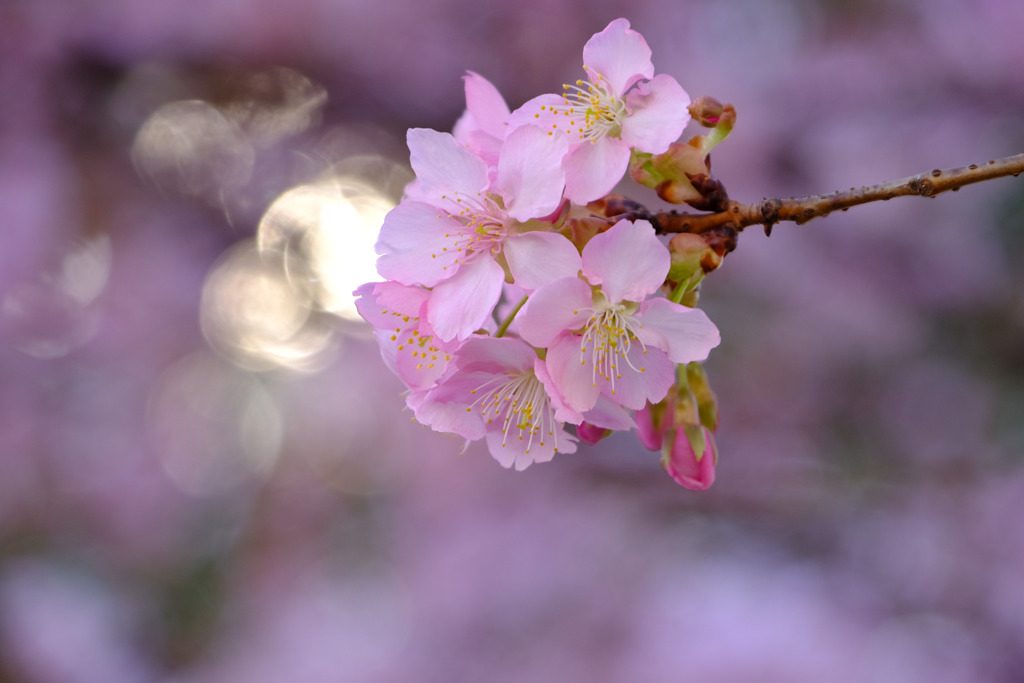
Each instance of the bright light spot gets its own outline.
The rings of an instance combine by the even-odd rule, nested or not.
[[[308,300],[309,306],[352,319],[357,319],[352,291],[361,284],[379,279],[375,269],[376,254],[374,244],[385,216],[396,203],[368,182],[357,177],[342,176],[294,188],[279,196],[265,213],[260,223],[257,240],[260,251],[278,251],[285,254],[285,264],[292,287]]]
[[[225,118],[217,108],[207,102],[196,100],[186,100],[165,104],[152,113],[138,131],[132,147],[132,156],[138,169],[151,178],[160,189],[216,200],[224,191],[244,186],[250,179],[255,157],[253,147],[237,125]]]
[[[111,269],[112,253],[109,236],[103,235],[76,243],[64,257],[58,268],[41,272],[34,280],[17,285],[0,297],[0,327],[5,328],[14,347],[29,356],[44,359],[63,357],[92,338],[98,328],[98,312],[89,306],[97,299],[106,286]]]
[[[282,367],[305,370],[314,369],[324,360],[324,355],[332,346],[332,330],[311,316],[311,312],[294,292],[285,273],[282,253],[272,251],[258,252],[251,241],[245,240],[226,252],[207,278],[201,300],[200,321],[203,332],[211,346],[245,369],[260,370]]]
[[[233,102],[224,107],[223,112],[227,118],[237,123],[257,147],[266,147],[282,139],[296,135],[318,124],[328,96],[325,88],[298,72],[284,67],[272,67],[263,71],[247,75],[234,86],[249,96]]]
[[[109,276],[112,258],[112,251],[109,236],[102,235],[86,242],[65,256],[62,264],[61,277],[62,288],[67,295],[82,305],[87,305],[96,299],[105,287]]]
[[[271,395],[257,377],[237,369],[210,354],[195,354],[171,367],[158,382],[150,397],[147,416],[150,430],[158,447],[162,465],[170,478],[185,492],[195,495],[216,495],[252,479],[266,477],[276,463],[281,447],[283,428],[281,415]]]

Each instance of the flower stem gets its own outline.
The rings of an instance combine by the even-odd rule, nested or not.
[[[677,284],[677,286],[671,293],[668,298],[668,299],[674,303],[679,304],[686,292],[689,279]]]
[[[524,296],[503,321],[496,332],[495,337],[503,337],[503,336],[519,311],[528,300],[528,296]]]
[[[657,231],[664,234],[682,232],[703,233],[730,222],[738,231],[749,225],[764,225],[767,231],[776,223],[786,221],[802,224],[835,211],[841,211],[857,205],[904,196],[932,197],[942,192],[955,191],[966,185],[1007,176],[1016,176],[1024,171],[1024,153],[1001,159],[945,170],[937,169],[912,176],[875,185],[834,192],[827,194],[785,199],[766,199],[758,203],[748,204],[732,201],[726,210],[718,213],[697,214],[675,211],[657,213],[654,221]]]

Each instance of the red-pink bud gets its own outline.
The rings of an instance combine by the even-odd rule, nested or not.
[[[584,442],[593,445],[612,433],[612,430],[596,426],[585,421],[576,427],[576,432],[579,439]]]
[[[712,128],[717,125],[725,107],[721,102],[709,96],[700,96],[689,105],[688,109],[694,121],[705,127]]]
[[[690,490],[701,491],[708,489],[714,482],[717,459],[717,450],[711,433],[706,429],[701,427],[704,444],[703,452],[699,460],[690,437],[685,428],[681,427],[676,430],[676,435],[668,458],[663,457],[662,464],[667,473],[680,485]],[[700,445],[700,437],[697,444]]]
[[[652,451],[660,450],[662,446],[662,430],[655,424],[654,407],[648,403],[645,407],[637,411],[634,416],[637,427],[637,432],[640,442],[648,449]]]

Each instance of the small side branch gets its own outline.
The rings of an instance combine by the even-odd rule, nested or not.
[[[898,180],[826,194],[784,199],[766,199],[756,204],[747,204],[731,201],[725,211],[706,214],[693,214],[677,211],[660,212],[654,216],[656,226],[661,233],[704,233],[731,222],[737,231],[751,225],[764,225],[767,233],[778,222],[789,221],[801,224],[838,210],[844,210],[857,205],[911,195],[931,197],[947,191],[955,191],[966,185],[1007,176],[1016,176],[1024,171],[1024,153],[1007,158],[945,170],[937,169]]]

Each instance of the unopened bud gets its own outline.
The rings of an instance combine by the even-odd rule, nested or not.
[[[713,129],[705,135],[696,136],[686,143],[697,149],[703,157],[708,156],[713,148],[723,141],[730,133],[735,125],[737,117],[735,108],[730,104],[720,104],[715,100],[711,100],[713,103],[704,116],[699,117],[695,114],[694,118],[702,122],[704,126]],[[705,113],[699,111],[698,114]]]
[[[570,218],[564,223],[562,231],[574,244],[581,251],[592,238],[598,234],[608,229],[612,224],[609,220],[595,216],[587,216],[589,217]]]
[[[676,286],[683,285],[685,292],[693,288],[702,280],[705,273],[702,264],[710,250],[702,235],[687,233],[679,233],[670,240],[669,245],[671,264],[667,279]]]
[[[714,483],[717,460],[717,451],[712,434],[702,427],[680,428],[676,430],[672,440],[663,450],[662,464],[666,472],[680,485],[690,490],[700,491],[707,490]]]
[[[702,367],[697,363],[677,366],[677,381],[669,390],[665,399],[657,404],[648,404],[634,414],[638,435],[644,446],[651,450],[660,450],[662,467],[679,485],[691,490],[705,490],[713,484],[718,456],[712,433],[703,413],[714,403]]]
[[[665,426],[664,419],[667,413],[666,400],[655,404],[649,404],[635,413],[638,437],[642,444],[649,450],[656,451],[661,448]]]
[[[694,121],[707,128],[712,128],[717,125],[724,110],[724,105],[716,99],[709,96],[700,96],[689,105],[688,109]]]
[[[709,261],[705,266],[705,272],[710,272],[718,267],[725,256],[736,248],[738,240],[738,231],[735,223],[729,222],[706,231],[701,234],[711,252],[717,256],[717,261]]]
[[[671,203],[680,204],[690,200],[700,199],[702,196],[689,181],[688,176],[706,174],[707,170],[703,154],[688,143],[677,142],[672,144],[666,152],[656,155],[634,152],[630,160],[629,171],[632,178],[641,185],[655,189],[661,198]]]
[[[676,204],[683,204],[693,200],[698,200],[701,198],[699,193],[692,185],[689,181],[684,179],[665,180],[655,186],[654,188],[658,196],[663,200],[669,203]]]
[[[596,426],[585,421],[576,427],[576,432],[579,439],[588,444],[593,445],[611,434],[612,430]]]
[[[647,211],[643,205],[636,201],[623,195],[612,193],[591,202],[587,204],[587,209],[596,214],[611,218],[631,214],[643,213]]]

